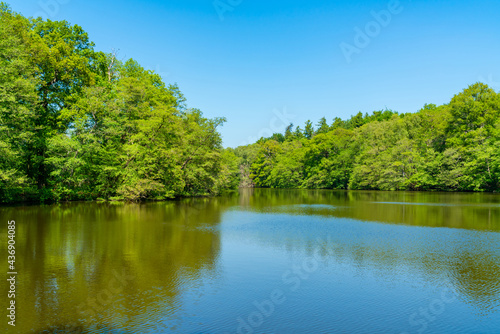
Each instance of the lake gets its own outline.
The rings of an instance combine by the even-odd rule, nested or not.
[[[0,246],[5,272],[7,272],[7,220],[16,220],[16,328],[8,326],[6,316],[8,285],[2,287],[3,328],[15,333],[251,333],[500,333],[500,194],[389,192],[307,190],[243,189],[236,193],[214,198],[201,198],[138,204],[110,203],[66,203],[53,205],[0,207],[2,242]]]

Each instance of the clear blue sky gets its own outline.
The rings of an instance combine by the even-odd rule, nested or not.
[[[134,58],[145,67],[159,72],[167,83],[177,82],[187,98],[189,107],[200,108],[207,117],[225,116],[228,121],[221,130],[225,146],[237,146],[268,134],[269,129],[283,131],[289,121],[301,126],[309,119],[316,123],[323,115],[330,121],[335,117],[347,118],[359,111],[366,112],[388,108],[401,112],[416,112],[426,103],[446,104],[453,95],[474,82],[483,81],[500,91],[500,0],[436,0],[432,1],[400,0],[399,6],[394,6],[391,1],[243,0],[163,0],[149,1],[127,0],[116,1],[90,0],[7,0],[14,10],[26,16],[40,16],[56,20],[65,20],[83,27],[96,44],[96,49],[107,52],[118,48],[121,59]],[[361,38],[357,42],[357,51],[346,57],[340,45],[355,47],[356,27],[363,31],[369,24],[369,43]],[[372,11],[378,12],[393,9],[389,23],[374,25]],[[292,114],[281,121],[275,113],[282,113]]]

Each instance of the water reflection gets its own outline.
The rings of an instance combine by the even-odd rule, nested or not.
[[[318,215],[330,217],[349,218],[365,221],[402,224],[418,226],[463,228],[479,230],[500,231],[500,195],[486,193],[444,193],[408,192],[352,191],[305,190],[246,189],[242,191],[241,203],[242,207],[253,211],[268,212],[279,212],[291,214]]]
[[[358,318],[378,319],[370,330],[391,326],[404,333],[408,316],[431,296],[435,288],[450,286],[458,293],[458,302],[452,305],[453,313],[443,317],[438,328],[445,331],[458,321],[466,322],[470,329],[487,332],[488,327],[474,327],[483,316],[488,325],[500,325],[500,198],[493,194],[412,193],[247,189],[218,198],[139,204],[77,203],[44,206],[0,207],[1,220],[15,219],[17,223],[18,324],[15,333],[155,333],[236,332],[236,318],[251,313],[253,299],[271,286],[282,285],[281,276],[292,263],[316,256],[325,266],[309,284],[309,288],[288,297],[288,303],[282,306],[283,314],[278,314],[260,327],[263,332],[284,333],[283,324],[298,329],[314,317],[318,332],[342,331],[364,333],[368,328],[355,326]],[[0,232],[5,241],[7,233],[6,223],[1,225]],[[6,242],[0,245],[0,256],[6,257]],[[337,301],[335,305],[320,297],[325,294]],[[350,286],[349,295],[337,289],[342,286]],[[331,313],[344,315],[342,320],[333,320]],[[385,315],[376,317],[375,310],[385,310]],[[2,294],[7,295],[8,287],[2,286]],[[399,291],[389,298],[390,291]]]
[[[130,325],[155,323],[154,315],[164,317],[174,313],[178,304],[177,295],[199,276],[214,277],[218,275],[217,259],[220,248],[219,233],[197,228],[201,226],[211,226],[219,223],[223,198],[216,201],[199,199],[180,202],[117,205],[86,203],[20,207],[2,209],[2,218],[15,217],[17,224],[18,305],[18,325],[16,329],[19,333],[36,332],[45,328],[84,328],[98,332],[104,328],[126,328]],[[6,227],[2,225],[2,235],[6,236]],[[7,253],[2,242],[2,255]],[[5,296],[7,291],[2,284]],[[133,332],[142,331],[136,328]]]
[[[500,196],[495,194],[408,193],[400,192],[353,192],[312,190],[281,190],[255,189],[240,202],[241,207],[258,214],[247,220],[247,226],[237,228],[239,232],[246,231],[245,238],[253,238],[254,242],[267,246],[272,244],[274,248],[284,248],[289,252],[300,252],[311,258],[318,243],[324,242],[326,236],[336,247],[327,255],[332,262],[352,265],[356,268],[370,268],[368,274],[379,272],[405,275],[412,278],[421,277],[427,282],[437,285],[449,281],[461,295],[462,301],[473,306],[478,313],[486,314],[500,311],[500,233],[481,233],[480,231],[500,232]],[[447,227],[453,229],[414,229],[409,226],[430,227]],[[398,227],[376,224],[367,224],[362,222],[380,222],[400,225]],[[363,269],[361,275],[368,273]]]
[[[463,301],[471,304],[476,307],[477,311],[482,314],[487,314],[499,311],[500,303],[500,264],[498,254],[494,255],[488,253],[483,250],[479,250],[476,252],[466,251],[462,252],[458,258],[452,260],[453,269],[452,274],[453,282],[457,289],[463,296]]]

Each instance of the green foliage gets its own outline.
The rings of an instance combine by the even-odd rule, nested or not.
[[[28,21],[19,15],[11,12],[7,5],[1,2],[0,7],[0,136],[0,198],[4,201],[11,201],[21,198],[32,196],[34,191],[33,183],[28,176],[27,170],[35,162],[25,149],[35,142],[36,129],[35,124],[36,116],[34,112],[37,106],[37,100],[35,92],[37,81],[35,77],[35,68],[31,61]]]
[[[323,134],[318,134],[308,146],[305,155],[305,178],[302,185],[307,188],[343,189],[347,189],[349,180],[349,176],[352,172],[354,160],[357,153],[356,144],[353,139],[353,133],[352,131],[339,128],[333,131]]]
[[[233,152],[223,150],[217,128],[225,122],[223,118],[205,119],[201,111],[187,108],[185,99],[177,85],[165,85],[156,73],[146,70],[133,60],[122,63],[113,55],[94,51],[93,44],[81,27],[62,21],[29,20],[13,12],[5,5],[0,5],[0,117],[0,202],[23,200],[56,201],[69,200],[116,199],[133,201],[191,196],[212,195],[237,186],[239,182],[238,159]]]
[[[284,134],[285,140],[292,140],[293,138],[293,123],[290,123],[287,127]]]
[[[304,152],[302,148],[302,143],[298,140],[293,142],[288,142],[284,144],[276,157],[276,161],[268,177],[269,185],[274,188],[299,188],[302,182],[304,173],[304,166],[303,162],[304,158]]]
[[[314,129],[311,121],[309,119],[305,124],[304,137],[308,139],[311,139],[313,137],[314,133]]]
[[[271,173],[276,163],[277,154],[281,153],[282,149],[278,142],[270,140],[263,143],[260,147],[259,152],[255,160],[252,164],[250,170],[251,172],[250,177],[255,183],[256,187],[271,187],[273,184],[271,178]]]
[[[241,183],[240,162],[240,158],[236,154],[234,149],[228,148],[222,151],[221,158],[222,158],[221,165],[222,167],[217,179],[217,190],[221,192],[231,190],[237,189]]]
[[[485,85],[478,82],[454,97],[448,105],[438,106],[430,104],[424,106],[418,113],[401,115],[391,110],[374,111],[371,115],[359,113],[345,121],[337,117],[329,127],[323,117],[317,125],[318,129],[315,133],[311,122],[307,121],[303,132],[298,126],[294,133],[291,125],[286,129],[284,143],[265,138],[253,145],[259,149],[252,166],[251,177],[258,187],[293,188],[301,187],[308,188],[391,190],[498,191],[500,184],[500,96]]]
[[[290,124],[283,134],[277,133],[254,144],[234,149],[222,149],[218,128],[226,121],[222,118],[206,119],[200,110],[187,108],[185,98],[177,85],[165,85],[158,74],[144,69],[136,61],[119,62],[115,55],[96,51],[86,32],[80,27],[67,22],[25,18],[11,11],[6,4],[0,3],[0,158],[0,202],[112,199],[135,201],[150,199],[158,200],[184,196],[214,195],[239,186],[246,187],[411,190],[477,191],[499,191],[500,182],[500,95],[484,84],[474,84],[455,96],[447,106],[426,105],[416,114],[402,114],[389,110],[374,111],[371,115],[358,113],[346,121],[336,117],[330,126],[323,116],[314,129],[312,121],[307,121],[303,130]]]
[[[325,117],[322,117],[319,122],[318,121],[316,133],[318,134],[322,133],[326,133],[330,130],[330,126],[329,126]]]
[[[255,186],[254,182],[250,176],[251,174],[251,166],[254,161],[259,153],[259,145],[248,145],[246,146],[241,146],[234,149],[234,153],[238,159],[239,173],[239,186],[245,188],[251,188]]]

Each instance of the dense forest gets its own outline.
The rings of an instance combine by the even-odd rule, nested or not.
[[[216,195],[226,190],[245,187],[399,190],[493,191],[499,190],[500,164],[500,95],[484,84],[476,83],[453,97],[449,104],[438,106],[429,103],[416,113],[401,114],[388,110],[356,115],[347,120],[336,118],[330,123],[323,117],[315,126],[308,120],[303,129],[289,125],[284,134],[278,133],[247,146],[224,149],[218,128],[225,122],[224,118],[206,119],[200,110],[187,107],[186,100],[177,85],[166,85],[159,75],[142,67],[134,60],[120,61],[116,54],[96,51],[86,32],[80,27],[67,22],[27,18],[10,10],[8,5],[0,3],[0,202],[7,203],[19,201],[45,202],[73,200],[159,200],[189,196]]]
[[[429,103],[416,113],[399,114],[390,110],[376,111],[370,115],[359,113],[346,121],[336,118],[330,126],[324,117],[315,127],[308,120],[303,129],[289,125],[284,134],[275,134],[269,138],[262,138],[255,144],[235,149],[235,153],[241,160],[241,174],[243,183],[257,187],[392,190],[435,191],[498,191],[500,172],[500,95],[483,83],[476,83],[453,97],[449,104],[438,106]]]
[[[12,11],[6,4],[1,3],[0,11],[0,202],[29,201],[41,202],[71,200],[121,199],[125,200],[162,199],[178,197],[218,194],[224,189],[237,187],[237,165],[233,169],[233,176],[227,167],[236,161],[229,151],[223,151],[221,137],[217,129],[226,120],[222,118],[210,119],[204,118],[200,110],[187,108],[185,99],[177,86],[164,84],[159,75],[142,67],[135,60],[119,61],[115,55],[96,51],[86,32],[80,27],[64,21],[52,21],[39,18],[26,18]]]

